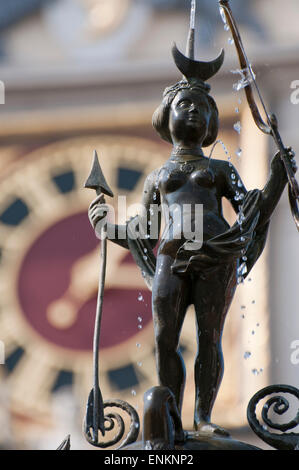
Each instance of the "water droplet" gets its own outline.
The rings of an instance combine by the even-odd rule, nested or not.
[[[253,79],[255,79],[255,75],[253,71],[251,66],[248,67],[250,68],[241,69],[231,70],[231,73],[235,74],[240,75],[240,80],[232,86],[235,91],[239,91],[247,86],[253,82]]]
[[[224,10],[222,6],[219,6],[219,10],[221,17],[222,20],[225,25],[227,24],[226,18]]]
[[[238,201],[240,200],[240,201],[244,199],[244,194],[239,192],[240,191],[236,191],[236,194],[234,198],[237,202]]]
[[[228,38],[228,44],[233,45],[234,43],[234,42],[233,38],[229,37],[231,38]]]
[[[141,362],[139,362],[136,364],[140,367],[142,367],[143,363]]]
[[[248,282],[251,282],[252,280],[252,278],[248,278]]]
[[[250,303],[255,304],[255,300],[251,300],[253,301]]]
[[[241,133],[241,127],[242,129],[241,122],[239,121],[235,123],[233,127],[235,131],[239,134]]]
[[[131,390],[131,394],[134,396],[136,396],[136,394],[137,394],[135,390]]]
[[[144,327],[142,325],[138,325],[138,329],[142,329]]]
[[[145,261],[149,258],[145,255],[144,254],[143,258]]]
[[[246,309],[246,307],[247,306],[243,305],[242,304],[241,309]]]
[[[230,29],[229,25],[227,24],[224,25],[224,30],[227,31],[231,30]]]
[[[139,348],[141,347],[141,344],[140,343],[136,343],[136,347]]]
[[[258,323],[255,325],[258,327],[261,325]]]
[[[240,158],[241,158],[242,154],[242,149],[240,148],[238,148],[235,153],[236,153],[237,157]],[[240,181],[239,179],[238,183],[238,185]]]
[[[244,242],[245,241],[245,237],[241,236],[240,239],[241,242]]]
[[[255,331],[253,329],[251,333],[253,336],[255,333]]]
[[[138,322],[142,322],[143,318],[142,320],[142,317],[139,316],[138,318]]]
[[[243,313],[241,316],[242,319],[245,319],[245,315]]]
[[[138,297],[138,301],[144,301],[144,299],[141,293],[139,293]]]
[[[153,446],[152,448],[152,445],[150,441],[146,441],[145,446],[145,450],[152,450]]]
[[[239,225],[243,225],[242,224],[245,219],[245,217],[242,211],[240,211],[237,218],[237,221]]]
[[[258,370],[255,368],[253,369],[252,370],[253,375],[255,375],[255,376],[259,374]]]
[[[238,114],[239,114],[240,111],[238,107],[235,108],[235,113]]]
[[[239,266],[238,271],[238,275],[243,277],[247,272],[247,267],[245,262],[244,262]]]
[[[247,351],[244,353],[244,359],[247,359],[251,357],[251,352]]]
[[[236,177],[236,176],[233,172],[231,175],[231,179],[233,179],[233,181]]]
[[[231,156],[230,156],[229,152],[224,143],[221,139],[218,139],[213,146],[212,150],[210,154],[210,158],[212,154],[212,152],[214,149],[216,145],[216,144],[220,143],[224,151],[226,156],[227,156],[228,160],[231,160]],[[230,162],[229,165],[230,166],[232,166]]]

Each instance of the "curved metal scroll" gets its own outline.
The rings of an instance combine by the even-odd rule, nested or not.
[[[116,412],[104,413],[104,434],[114,430],[116,424],[117,424],[116,433],[110,441],[94,441],[93,428],[93,400],[89,398],[87,405],[87,410],[85,419],[83,425],[83,432],[87,441],[92,445],[99,448],[107,448],[117,444],[123,439],[125,432],[125,424],[121,415]],[[123,441],[115,450],[117,450],[136,441],[137,440],[140,428],[140,423],[138,414],[134,408],[126,402],[121,400],[107,400],[103,402],[104,411],[107,408],[119,408],[128,414],[131,421],[129,430]]]
[[[275,423],[269,418],[269,413],[272,409],[277,415],[282,415],[288,411],[289,407],[289,403],[287,399],[279,395],[277,396],[270,397],[264,405],[262,411],[261,416],[265,424],[264,425],[259,422],[256,415],[256,408],[259,402],[267,396],[279,393],[289,393],[299,401],[299,391],[297,388],[287,385],[272,385],[264,388],[255,394],[251,399],[248,405],[247,412],[247,418],[250,426],[255,433],[265,442],[277,449],[282,450],[292,450],[299,446],[299,433],[286,433],[286,431],[293,429],[299,425],[299,407],[296,414],[297,415],[293,419],[286,423],[281,424]],[[282,434],[268,432],[268,428],[275,429],[284,433]]]

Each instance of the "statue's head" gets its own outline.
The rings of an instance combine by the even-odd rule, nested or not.
[[[174,43],[172,53],[176,66],[182,73],[184,78],[171,87],[165,89],[162,101],[160,105],[154,113],[152,122],[154,127],[161,137],[168,142],[175,144],[179,141],[185,145],[192,142],[205,147],[211,145],[217,138],[219,125],[218,118],[218,110],[215,102],[209,94],[210,87],[206,82],[220,70],[224,60],[224,50],[222,50],[219,56],[215,59],[208,62],[196,61],[193,59],[194,53],[194,30],[191,30],[189,45],[189,57],[187,57],[180,52]]]
[[[217,138],[219,125],[218,118],[218,110],[215,101],[209,94],[210,86],[202,80],[197,78],[184,79],[169,87],[164,92],[162,102],[156,110],[152,120],[153,126],[161,137],[168,142],[173,143],[178,138],[184,141],[184,137],[192,136],[193,140],[199,139],[204,147],[211,145]]]

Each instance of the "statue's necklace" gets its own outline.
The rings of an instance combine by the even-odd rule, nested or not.
[[[177,149],[172,152],[170,160],[169,159],[170,163],[179,165],[179,168],[177,168],[173,171],[180,171],[186,174],[188,174],[192,173],[195,169],[195,165],[190,162],[194,162],[198,161],[199,156],[198,151],[195,151],[191,149]],[[184,156],[184,158],[179,158],[180,156]]]
[[[195,166],[189,162],[187,161],[181,162],[183,161],[171,161],[170,159],[170,163],[174,164],[178,164],[178,167],[177,167],[172,171],[173,173],[178,172],[182,172],[186,174],[190,174],[195,170]]]
[[[184,159],[172,158],[168,161],[174,165],[178,165],[174,170],[174,172],[182,172],[186,174],[188,174],[192,173],[195,169],[195,165],[190,162],[194,162],[198,161],[198,158],[193,158],[195,157],[190,155],[186,155]]]

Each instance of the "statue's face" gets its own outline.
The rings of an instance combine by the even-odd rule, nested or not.
[[[203,142],[207,135],[209,127],[209,123],[211,116],[211,111],[209,102],[205,95],[191,89],[184,89],[179,91],[172,102],[169,117],[169,130],[172,137],[173,141],[194,142],[200,144]]]

